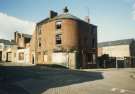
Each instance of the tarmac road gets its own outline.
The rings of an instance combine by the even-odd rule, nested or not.
[[[113,69],[109,69],[101,70],[97,69],[91,70],[93,69],[87,70],[71,70],[55,68],[50,68],[42,66],[38,67],[15,67],[12,66],[8,67],[0,67],[0,94],[135,94],[135,69],[117,69],[119,70]]]
[[[48,90],[43,93],[44,94],[135,94],[135,69],[121,69],[119,70],[111,69],[106,71],[102,71],[103,73],[103,77],[105,78],[93,81],[90,81],[78,84],[71,85],[62,87],[54,88]]]

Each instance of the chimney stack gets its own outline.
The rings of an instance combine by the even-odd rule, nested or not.
[[[51,10],[49,13],[51,19],[52,18],[53,18],[57,16],[59,14],[56,12]]]

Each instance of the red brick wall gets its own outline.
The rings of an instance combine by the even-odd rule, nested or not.
[[[83,49],[86,48],[86,50],[91,49],[92,49],[95,54],[97,53],[97,49],[93,50],[92,47],[92,39],[95,38],[95,46],[96,44],[95,48],[97,48],[97,33],[96,31],[93,35],[91,32],[92,32],[92,26],[87,24],[87,23],[70,19],[60,19],[61,22],[62,20],[62,29],[61,27],[62,35],[62,48],[66,49],[66,48],[70,49],[75,48]],[[38,60],[38,64],[52,63],[51,62],[51,54],[56,47],[56,28],[55,26],[56,20],[54,20],[47,23],[39,24],[38,25],[39,29],[41,29],[41,34],[38,33],[39,30],[35,30],[37,31],[37,37],[31,39],[33,40],[36,39],[35,42],[36,52],[37,54],[35,55],[38,55],[38,53],[41,53],[40,59],[41,60],[37,59]],[[44,55],[47,54],[48,56],[48,62],[44,62]],[[41,47],[38,47],[38,44],[39,40],[38,42],[39,38],[41,41]],[[33,47],[34,43],[33,41],[31,44],[31,47]],[[33,36],[33,37],[35,36],[35,32]],[[35,57],[38,58],[38,57],[39,56]]]

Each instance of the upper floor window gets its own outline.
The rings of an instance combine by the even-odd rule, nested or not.
[[[61,29],[62,23],[61,21],[56,21],[56,29]]]
[[[39,47],[41,47],[41,42],[39,42]]]
[[[41,47],[41,38],[39,38],[38,41],[38,47]]]
[[[96,27],[92,27],[91,30],[91,34],[96,34],[95,31],[96,33],[97,29]]]
[[[96,42],[94,38],[92,40],[92,48],[95,48],[96,46]]]
[[[59,35],[56,35],[56,44],[61,44],[61,34],[57,34]]]

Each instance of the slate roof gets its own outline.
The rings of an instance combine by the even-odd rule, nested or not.
[[[62,14],[53,18],[54,20],[61,19],[72,19],[77,20],[81,20],[81,19],[75,16],[68,13],[63,13],[65,14]]]
[[[32,38],[32,35],[27,34],[23,34],[23,37],[28,38]]]
[[[79,20],[84,21],[79,18],[75,16],[68,13],[64,13],[62,14],[61,14],[53,18],[47,18],[37,23],[38,24],[46,23],[53,20],[66,19],[68,19]]]
[[[6,45],[10,45],[12,43],[8,40],[2,39],[0,39],[0,43],[4,43]]]
[[[121,40],[111,41],[98,43],[98,47],[103,47],[110,46],[121,45],[130,44],[135,40],[133,39],[125,39]]]

